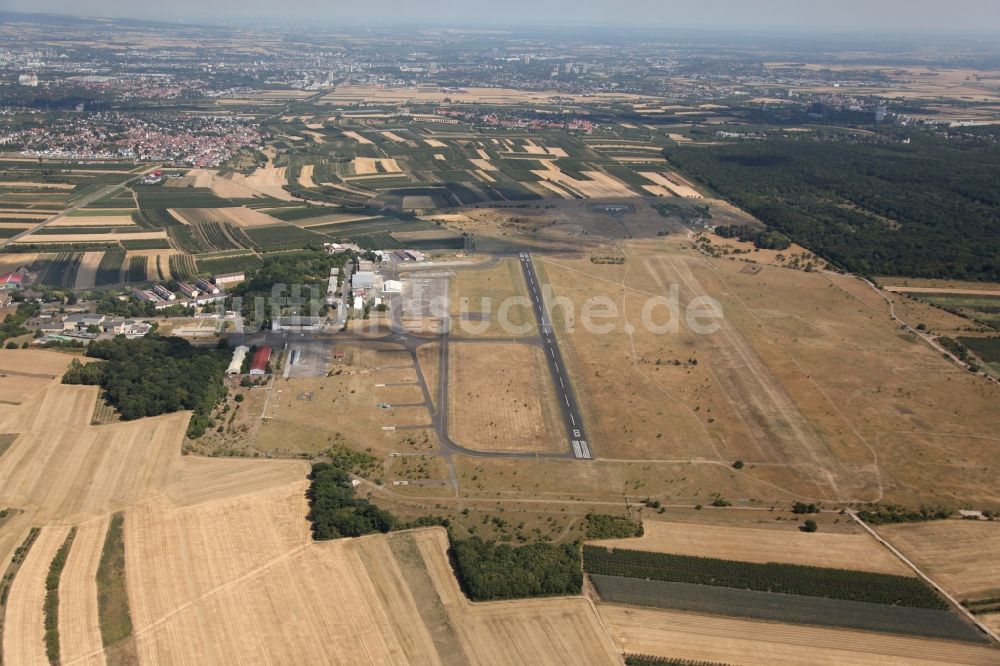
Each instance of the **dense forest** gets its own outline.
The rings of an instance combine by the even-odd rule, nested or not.
[[[770,140],[702,146],[676,146],[663,151],[668,160],[687,175],[701,182],[774,229],[838,266],[862,275],[889,275],[995,281],[1000,280],[1000,152],[991,142],[950,140],[918,133],[907,143],[820,142],[809,138]]]
[[[452,539],[449,553],[461,587],[470,599],[477,601],[542,596],[579,594],[582,588],[583,576],[580,561],[578,544],[555,545],[547,543],[537,543],[516,547],[484,541],[477,536],[467,539]]]
[[[86,356],[105,361],[101,363],[82,364],[74,359],[61,381],[65,384],[99,385],[104,389],[104,396],[120,413],[123,420],[130,420],[184,410],[194,411],[188,430],[188,437],[198,437],[209,427],[211,410],[225,394],[224,373],[231,356],[228,350],[207,350],[194,347],[184,339],[153,335],[129,341],[123,337],[93,342],[87,347]]]

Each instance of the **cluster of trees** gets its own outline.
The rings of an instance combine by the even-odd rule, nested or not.
[[[792,513],[797,514],[804,514],[819,513],[820,509],[815,503],[804,503],[797,500],[792,506]]]
[[[858,516],[865,522],[874,525],[947,519],[954,515],[952,511],[943,507],[934,507],[922,506],[917,510],[895,505],[882,505],[872,504],[857,512]]]
[[[193,316],[197,310],[193,307],[186,307],[182,305],[175,305],[157,311],[154,303],[147,301],[137,301],[131,298],[121,300],[107,293],[96,304],[96,313],[119,317],[130,318],[168,317]]]
[[[15,312],[7,315],[0,324],[0,342],[3,342],[10,338],[21,336],[31,332],[23,326],[25,322],[39,311],[40,305],[36,303],[21,302],[17,307]]]
[[[779,139],[714,146],[674,146],[664,151],[671,163],[757,217],[767,225],[837,265],[862,275],[893,275],[997,281],[1000,277],[1000,176],[1000,151],[986,142],[951,141],[920,133],[908,144]]]
[[[349,255],[330,255],[321,249],[269,254],[262,265],[244,282],[236,286],[229,294],[242,299],[241,312],[253,321],[265,322],[275,313],[308,315],[322,310],[327,294],[329,276],[332,268],[342,268]],[[279,287],[280,293],[276,293],[275,287]],[[258,307],[263,307],[263,311],[258,311]]]
[[[230,356],[228,350],[208,350],[197,348],[181,338],[152,335],[130,341],[122,336],[113,339],[91,342],[85,355],[105,362],[82,364],[74,359],[62,379],[63,384],[101,385],[106,400],[119,411],[124,421],[190,409],[194,412],[188,427],[188,437],[200,437],[212,424],[210,416],[212,409],[227,394],[223,381]]]
[[[578,543],[558,545],[547,543],[537,543],[516,547],[483,540],[475,536],[468,539],[451,539],[450,555],[460,585],[469,598],[476,601],[557,595],[579,594],[582,588],[583,575],[580,563]]]
[[[762,249],[784,250],[791,246],[791,241],[786,235],[778,231],[759,228],[748,225],[720,225],[715,228],[715,233],[725,238],[736,238],[741,241],[753,243],[755,247]]]
[[[589,513],[585,518],[585,534],[588,539],[604,539],[638,537],[643,535],[643,527],[635,522],[629,516],[619,516]]]
[[[311,482],[307,495],[310,508],[308,518],[312,525],[312,532],[314,540],[327,540],[348,537],[355,537],[372,533],[385,533],[397,528],[398,522],[392,514],[379,508],[366,499],[356,498],[348,472],[327,463],[315,463],[308,478]]]
[[[689,556],[606,548],[584,545],[584,567],[588,573],[763,591],[922,608],[947,609],[947,604],[919,579],[895,575],[779,563],[755,563]]]

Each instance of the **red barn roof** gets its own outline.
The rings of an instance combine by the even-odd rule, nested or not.
[[[260,346],[257,350],[254,355],[251,366],[251,370],[256,370],[265,371],[267,363],[270,357],[272,350],[270,346]]]
[[[12,272],[8,272],[10,273],[0,274],[0,284],[5,284],[9,283],[20,284],[22,283],[22,275]]]

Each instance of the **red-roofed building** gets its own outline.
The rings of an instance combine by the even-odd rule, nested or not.
[[[20,273],[10,273],[0,274],[0,290],[13,289],[21,289],[23,277]]]
[[[252,360],[250,372],[251,375],[263,375],[267,373],[267,367],[272,351],[271,347],[267,346],[261,346],[256,351]]]

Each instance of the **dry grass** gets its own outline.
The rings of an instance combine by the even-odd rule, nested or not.
[[[603,604],[598,604],[598,613],[621,651],[630,653],[731,664],[735,666],[751,665],[798,666],[911,666],[937,664],[972,664],[985,666],[996,663],[997,649],[973,644],[836,629],[727,618],[689,613]]]
[[[807,534],[798,530],[794,523],[784,530],[669,522],[647,518],[643,523],[644,535],[637,539],[615,539],[592,542],[609,547],[762,563],[781,562],[813,566],[869,571],[902,575],[912,575],[912,571],[866,533],[859,531],[853,534],[822,532]]]
[[[566,445],[559,433],[560,414],[552,402],[555,395],[543,351],[539,348],[526,345],[490,343],[453,343],[449,347],[449,432],[456,442],[476,450],[531,451],[561,450]]]
[[[789,270],[768,270],[757,275],[743,274],[739,262],[696,258],[677,241],[621,243],[628,255],[625,266],[596,266],[585,260],[538,260],[556,293],[580,304],[592,296],[608,296],[620,312],[613,335],[593,336],[580,327],[565,335],[559,309],[555,315],[556,327],[596,447],[611,458],[730,463],[742,458],[748,466],[714,491],[764,500],[807,499],[883,499],[914,505],[930,501],[996,502],[994,478],[1000,473],[991,454],[1000,417],[992,406],[1000,396],[998,389],[943,362],[937,353],[898,332],[880,296],[855,279]],[[725,314],[718,331],[704,336],[691,332],[682,320],[678,332],[658,336],[642,326],[642,309],[650,296],[667,296],[676,284],[682,311],[694,296],[714,296]],[[748,476],[769,485],[747,496],[735,494]],[[676,492],[660,482],[647,492]],[[659,308],[655,321],[666,321],[666,308]],[[623,329],[626,321],[637,328],[630,334]]]
[[[453,334],[459,337],[530,335],[537,334],[537,325],[528,296],[528,292],[518,260],[504,257],[496,266],[487,269],[457,270],[449,282],[449,313],[452,318]],[[508,330],[502,324],[505,319],[513,328]],[[504,312],[500,311],[505,303],[509,303]],[[462,312],[467,313],[464,319]]]

